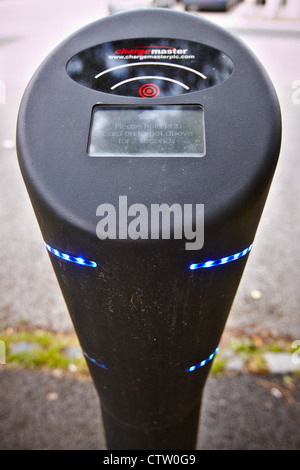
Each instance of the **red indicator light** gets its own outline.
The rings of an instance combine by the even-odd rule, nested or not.
[[[160,88],[156,85],[151,83],[149,83],[141,86],[139,90],[139,95],[143,98],[154,98],[158,96],[160,92]]]

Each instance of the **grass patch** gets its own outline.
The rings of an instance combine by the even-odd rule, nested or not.
[[[221,376],[224,371],[226,368],[226,359],[220,355],[216,355],[212,363],[211,370],[210,372],[214,375],[217,376]]]
[[[39,368],[58,369],[75,373],[84,374],[88,373],[88,368],[75,333],[53,332],[41,329],[31,330],[25,328],[22,324],[22,329],[18,330],[9,327],[5,329],[0,326],[1,356],[4,356],[2,349],[4,344],[6,368]],[[287,352],[291,353],[297,351],[298,343],[294,349],[290,340],[270,336],[264,337],[243,334],[237,335],[230,333],[226,340],[222,340],[219,351],[212,361],[211,374],[219,377],[226,373],[228,361],[235,357],[242,359],[242,368],[244,372],[255,373],[268,373],[264,357],[265,352]],[[300,376],[300,370],[294,373]]]
[[[82,373],[87,372],[87,368],[86,363],[82,354],[69,357],[68,350],[79,348],[79,343],[75,334],[68,334],[59,332],[55,333],[40,329],[36,330],[30,330],[16,331],[12,328],[8,328],[0,333],[0,339],[5,343],[6,349],[6,367],[11,368],[29,368],[33,369],[38,367],[57,368]]]

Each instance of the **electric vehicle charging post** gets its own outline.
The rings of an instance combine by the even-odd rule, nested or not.
[[[247,47],[226,31],[192,14],[157,9],[130,11],[109,16],[85,27],[67,39],[48,56],[33,77],[24,95],[18,116],[17,145],[20,168],[56,275],[100,399],[108,449],[180,450],[195,449],[202,392],[252,246],[277,163],[281,139],[280,109],[274,89],[264,69]]]

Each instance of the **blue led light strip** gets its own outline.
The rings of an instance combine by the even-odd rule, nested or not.
[[[48,251],[56,256],[57,256],[67,261],[73,262],[80,265],[92,267],[97,267],[97,263],[93,261],[86,260],[80,257],[75,257],[68,255],[70,254],[63,253],[53,248],[49,245],[46,242],[45,245]]]
[[[202,268],[208,268],[219,265],[223,265],[236,260],[244,256],[250,252],[252,248],[253,244],[251,244],[248,248],[244,249],[244,250],[229,256],[224,257],[220,259],[215,260],[211,260],[201,263],[194,263],[189,266],[189,270],[194,270]]]
[[[198,368],[203,367],[208,362],[212,360],[218,351],[219,349],[219,345],[215,350],[208,358],[201,361],[200,363],[190,367],[184,371],[187,372],[191,372],[197,369]]]
[[[108,367],[105,365],[98,362],[94,359],[89,356],[83,351],[84,356],[90,361],[92,362],[98,366],[106,370],[108,370]]]

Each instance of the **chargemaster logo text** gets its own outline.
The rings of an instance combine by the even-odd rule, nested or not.
[[[189,53],[188,49],[184,48],[167,46],[158,46],[154,45],[144,46],[139,46],[133,47],[125,45],[126,46],[118,48],[114,51],[114,55],[110,55],[109,59],[138,59],[142,60],[143,58],[152,59],[190,59],[195,59],[195,56],[190,54]]]
[[[187,49],[176,49],[175,47],[155,46],[140,46],[142,47],[128,48],[128,49],[124,47],[125,48],[118,49],[114,52],[117,54],[126,55],[134,54],[135,55],[152,55],[150,54],[159,55],[180,55],[185,54],[187,53]]]
[[[204,241],[204,204],[169,204],[165,203],[159,204],[151,204],[149,210],[146,205],[139,203],[128,205],[128,201],[127,196],[119,196],[118,207],[108,203],[101,204],[97,207],[96,214],[100,219],[96,227],[96,233],[98,238],[102,240],[109,239],[130,239],[134,240],[141,239],[185,239],[185,250],[199,250],[203,247]]]

